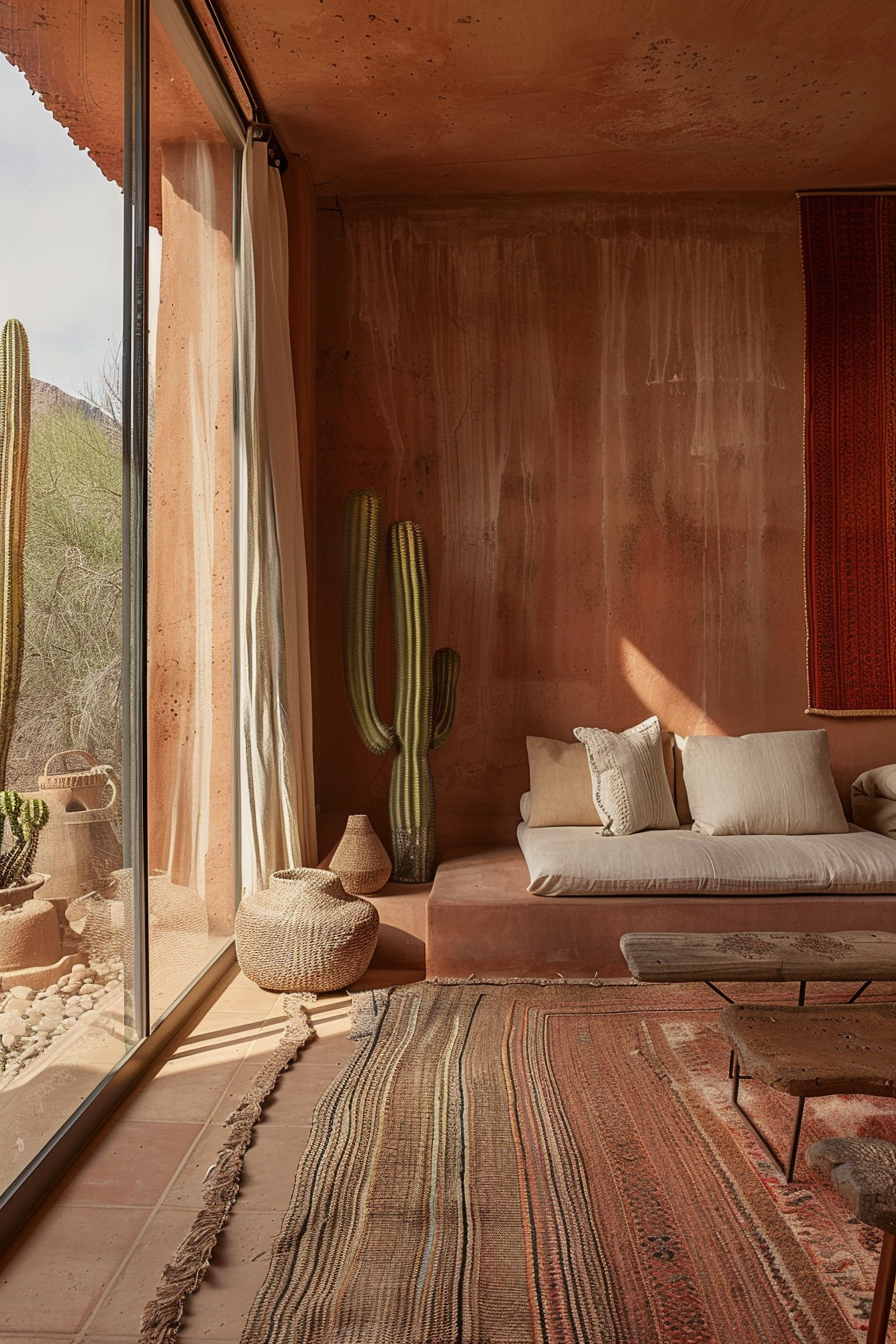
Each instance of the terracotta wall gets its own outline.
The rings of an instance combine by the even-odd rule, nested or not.
[[[367,811],[385,836],[389,759],[369,755],[354,730],[342,684],[339,558],[341,508],[346,490],[363,484],[382,493],[385,521],[408,516],[424,525],[431,555],[434,642],[454,645],[463,657],[457,725],[450,743],[433,755],[439,848],[513,839],[519,795],[527,785],[525,734],[570,738],[578,723],[624,728],[655,711],[675,731],[729,733],[824,726],[829,731],[837,781],[844,793],[859,770],[896,758],[896,721],[807,719],[802,554],[802,295],[796,201],[791,195],[678,195],[341,201],[319,216],[315,667],[317,784],[322,849],[339,837],[347,812]],[[391,715],[391,632],[383,594],[381,711]]]

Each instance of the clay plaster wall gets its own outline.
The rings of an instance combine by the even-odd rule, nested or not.
[[[676,732],[728,733],[826,726],[841,791],[861,769],[896,757],[894,721],[807,719],[803,596],[802,297],[796,201],[789,195],[731,194],[475,199],[460,203],[357,201],[320,212],[317,509],[316,746],[322,846],[339,835],[346,812],[367,811],[385,834],[388,761],[368,755],[356,736],[341,682],[338,530],[344,493],[361,484],[382,492],[385,521],[410,516],[424,525],[431,552],[434,642],[454,645],[463,657],[457,725],[451,741],[433,757],[439,847],[513,838],[519,796],[526,785],[525,733],[571,738],[578,723],[624,728],[655,711]],[[390,713],[391,630],[384,597],[382,710]]]

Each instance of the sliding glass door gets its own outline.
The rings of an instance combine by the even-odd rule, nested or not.
[[[158,14],[136,0],[84,5],[71,22],[33,0],[14,0],[0,18],[0,168],[4,188],[0,222],[0,590],[10,595],[0,606],[0,1105],[0,1214],[117,1074],[123,1075],[159,1023],[231,939],[238,882],[235,856],[233,618],[234,187],[242,130],[231,107],[225,135],[208,106],[215,70],[178,0],[158,0]]]

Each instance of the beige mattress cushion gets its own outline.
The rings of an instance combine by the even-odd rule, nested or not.
[[[608,837],[589,827],[530,828],[521,822],[516,833],[530,872],[529,892],[540,895],[666,894],[752,894],[884,892],[896,894],[896,841],[851,825],[846,833],[798,836],[766,835],[709,837],[685,828],[673,831],[646,831],[632,836]]]
[[[827,732],[822,729],[749,734],[742,737],[688,736],[683,748],[684,778],[694,829],[705,835],[828,835],[847,831],[847,824],[831,771]]]

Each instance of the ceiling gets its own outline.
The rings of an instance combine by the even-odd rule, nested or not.
[[[746,0],[485,0],[371,0],[218,0],[287,151],[306,157],[321,194],[488,191],[767,190],[888,184],[896,180],[896,10],[888,0]]]

